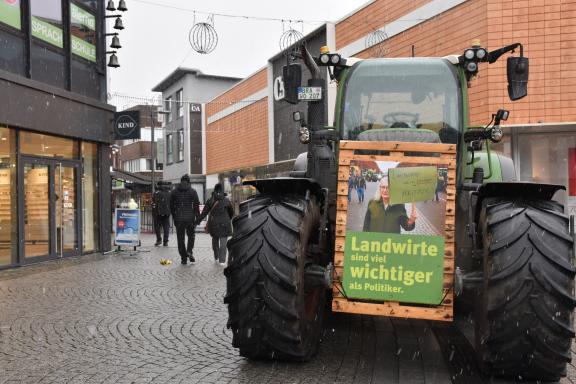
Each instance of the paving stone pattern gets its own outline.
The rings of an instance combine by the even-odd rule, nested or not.
[[[214,263],[208,235],[198,234],[195,252],[197,263],[181,266],[173,238],[168,248],[151,246],[154,240],[151,236],[145,237],[143,249],[151,251],[134,255],[124,254],[95,255],[55,261],[8,271],[0,272],[0,383],[439,383],[448,383],[459,378],[451,376],[428,323],[349,315],[332,315],[327,321],[322,345],[318,357],[309,363],[291,364],[272,362],[252,362],[240,357],[231,344],[231,334],[226,328],[227,312],[222,300],[226,288],[222,267]],[[159,259],[169,257],[174,263],[169,266],[160,266]]]

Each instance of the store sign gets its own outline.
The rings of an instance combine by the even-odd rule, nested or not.
[[[95,45],[88,42],[82,38],[82,35],[95,36],[96,22],[95,16],[72,3],[70,6],[72,30],[71,43],[71,49],[72,53],[92,62],[96,62],[96,49]]]
[[[0,0],[0,22],[1,22],[19,30],[21,29],[21,19],[20,4],[20,0]]]
[[[31,21],[32,31],[32,35],[48,43],[60,48],[63,48],[63,34],[62,29],[58,27],[51,24],[43,21],[36,17],[32,16]]]
[[[115,245],[138,246],[140,242],[140,211],[137,209],[129,209],[117,208],[115,211]]]
[[[274,99],[277,101],[283,100],[285,98],[285,94],[284,83],[281,75],[274,80],[273,88],[274,94]]]
[[[193,113],[201,113],[201,104],[197,104],[193,103],[191,104],[190,105],[190,112]]]
[[[114,126],[114,140],[139,139],[140,137],[140,115],[139,111],[124,111],[115,113]]]

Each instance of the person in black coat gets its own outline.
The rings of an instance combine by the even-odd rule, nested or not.
[[[195,190],[190,186],[190,177],[186,174],[182,176],[180,184],[172,191],[170,201],[170,208],[177,234],[178,248],[182,264],[187,264],[188,257],[191,262],[195,262],[193,255],[193,250],[195,238],[195,226],[196,220],[199,215],[199,199]],[[189,238],[185,246],[185,236]]]
[[[202,212],[197,220],[197,224],[201,222],[208,214],[207,229],[212,238],[212,245],[215,260],[222,265],[226,265],[226,248],[227,238],[232,235],[232,231],[231,220],[234,214],[234,211],[231,203],[223,191],[221,183],[215,185],[211,198],[206,203]]]
[[[152,199],[152,208],[154,227],[156,238],[155,246],[159,246],[161,244],[168,247],[170,221],[169,223],[170,211],[170,193],[167,186],[161,181],[157,183],[157,189],[156,189]],[[163,240],[162,237],[162,228],[163,230]]]

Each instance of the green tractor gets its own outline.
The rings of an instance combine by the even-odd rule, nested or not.
[[[355,59],[342,57],[323,49],[318,57],[312,57],[303,44],[292,50],[292,60],[302,60],[312,76],[307,87],[301,87],[302,69],[298,63],[289,63],[284,68],[285,100],[294,104],[306,99],[308,106],[306,122],[299,111],[293,116],[299,123],[300,142],[308,144],[308,151],[297,158],[291,177],[248,181],[259,191],[257,195],[241,204],[239,213],[233,220],[233,236],[228,243],[230,258],[225,273],[227,280],[228,327],[232,329],[234,347],[246,358],[306,361],[315,356],[320,343],[323,317],[333,294],[336,241],[340,146],[344,141],[417,143],[421,145],[442,143],[455,145],[457,158],[453,196],[455,201],[454,250],[454,273],[448,284],[453,288],[456,317],[466,313],[474,319],[476,356],[480,366],[486,373],[540,380],[556,380],[565,375],[574,333],[573,326],[574,293],[573,238],[570,222],[561,205],[551,198],[564,186],[517,182],[512,160],[489,150],[489,143],[502,140],[501,120],[507,120],[508,112],[500,109],[484,128],[469,127],[467,88],[483,62],[494,63],[504,54],[520,49],[520,55],[507,57],[508,94],[512,101],[527,95],[528,62],[519,43],[490,52],[476,43],[461,55],[438,58]],[[329,75],[338,85],[334,127],[325,127],[325,82],[321,75],[320,67],[327,67]],[[439,173],[439,178],[446,190],[447,175]]]

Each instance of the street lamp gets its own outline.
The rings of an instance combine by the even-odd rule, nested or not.
[[[153,106],[150,108],[151,126],[151,163],[152,169],[151,180],[152,186],[151,191],[153,197],[155,190],[155,182],[156,160],[156,155],[155,134],[155,129],[154,112],[158,115],[167,115],[171,113],[168,111],[157,110],[155,112]]]

